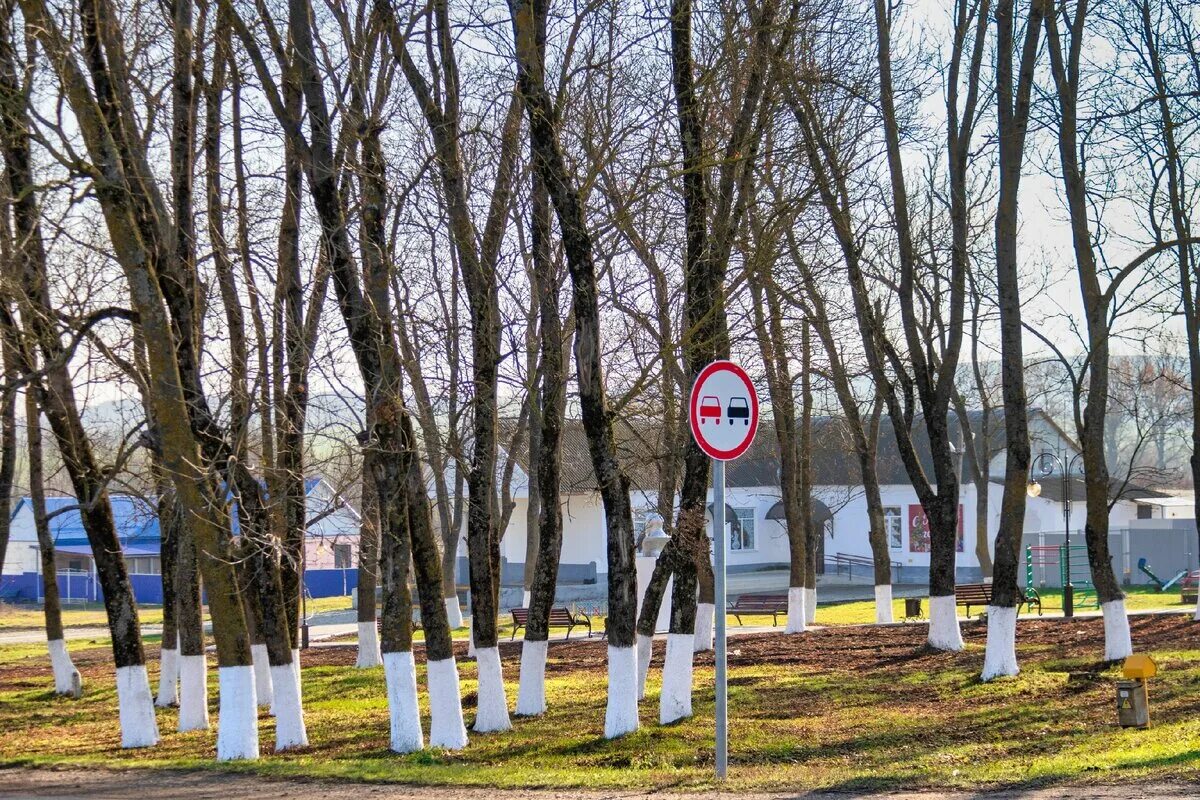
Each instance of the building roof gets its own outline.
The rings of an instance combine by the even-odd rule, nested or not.
[[[861,484],[861,471],[845,418],[833,416],[817,416],[812,420],[812,481],[814,486],[855,486]],[[660,430],[650,422],[621,420],[614,424],[616,451],[635,491],[656,492],[659,483],[658,472],[669,448],[679,446],[677,442],[663,442]],[[779,446],[773,419],[762,419],[754,441],[744,456],[726,465],[726,486],[743,488],[780,486]],[[597,490],[586,433],[580,420],[567,419],[562,430],[561,492],[568,494],[592,493]],[[911,481],[900,455],[892,425],[886,414],[880,421],[877,448],[877,472],[882,485],[909,485]],[[914,428],[913,441],[927,474],[932,477],[932,461],[924,428],[918,421]],[[529,474],[528,435],[519,437],[512,453],[519,467]],[[499,440],[512,442],[516,421],[507,417],[499,421]],[[992,413],[989,439],[1003,441],[1002,414]],[[982,412],[968,412],[968,418],[977,433],[981,430]],[[961,444],[957,414],[950,415],[951,435]],[[962,472],[962,480],[969,484],[971,472]]]
[[[133,547],[152,547],[156,553],[161,536],[156,510],[148,501],[134,495],[120,494],[110,494],[109,499],[119,539],[124,550]],[[89,541],[83,526],[77,500],[73,497],[63,496],[51,496],[46,498],[46,510],[49,517],[49,528],[57,548],[85,547],[90,552]],[[30,497],[23,497],[11,513],[14,518],[25,506],[33,507]]]
[[[119,541],[126,555],[157,555],[160,549],[161,533],[154,498],[143,498],[135,495],[110,493],[109,497]],[[51,535],[58,551],[90,555],[90,544],[82,522],[77,500],[68,496],[50,496],[45,499]],[[315,509],[317,516],[326,516],[333,511],[345,511],[358,520],[358,513],[347,503],[337,501],[337,493],[330,486],[330,493],[335,499]],[[325,480],[319,477],[310,477],[305,480],[305,494],[310,497]],[[32,507],[32,500],[27,495],[19,501],[11,514],[12,519],[26,507]],[[239,528],[238,515],[232,514],[231,530],[236,535]]]
[[[1069,485],[1065,493],[1061,475],[1055,474],[1048,477],[1034,476],[1041,487],[1039,497],[1058,503],[1062,502],[1065,495],[1069,494],[1071,502],[1081,503],[1086,501],[1086,483],[1082,477],[1073,476],[1068,480]],[[1121,478],[1110,478],[1109,501],[1152,502],[1149,498],[1166,496],[1160,493],[1142,486],[1135,485]],[[992,478],[992,483],[1003,484],[1004,478]]]

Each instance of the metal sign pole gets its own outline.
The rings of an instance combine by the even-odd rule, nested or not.
[[[723,461],[713,459],[713,500],[715,575],[715,706],[716,726],[715,749],[716,776],[722,780],[726,777],[728,761],[727,680],[726,617],[726,554],[728,543],[725,531],[726,518],[725,485],[725,465]]]

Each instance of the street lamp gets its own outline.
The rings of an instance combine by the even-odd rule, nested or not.
[[[1073,617],[1073,585],[1071,579],[1070,521],[1071,506],[1070,476],[1076,465],[1076,461],[1082,458],[1082,453],[1077,454],[1065,463],[1062,458],[1050,451],[1043,451],[1033,461],[1031,472],[1037,471],[1043,479],[1053,475],[1056,464],[1061,474],[1064,511],[1064,534],[1065,538],[1063,559],[1064,573],[1063,598],[1063,613],[1065,618]],[[1035,478],[1030,479],[1026,493],[1033,498],[1040,497],[1042,490],[1041,483]]]

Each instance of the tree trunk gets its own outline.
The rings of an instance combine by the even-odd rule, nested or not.
[[[757,339],[765,368],[780,457],[780,487],[789,546],[789,582],[786,633],[800,633],[806,630],[806,596],[805,577],[807,565],[807,524],[801,510],[799,486],[798,445],[796,438],[796,420],[792,389],[792,378],[788,364],[786,343],[783,339],[782,310],[765,264],[759,264],[751,274],[751,286]],[[806,349],[802,353],[802,369],[807,368],[808,354]]]
[[[531,177],[530,207],[533,262],[533,290],[538,299],[541,362],[539,411],[536,425],[531,422],[530,433],[531,448],[535,439],[538,446],[535,471],[540,509],[538,517],[537,553],[526,557],[534,563],[530,592],[529,615],[522,651],[519,693],[516,711],[517,715],[539,715],[546,710],[544,677],[549,633],[549,615],[555,597],[562,542],[563,528],[560,488],[561,463],[560,446],[565,404],[566,371],[563,354],[563,334],[558,303],[559,269],[553,258],[550,239],[552,230],[550,200],[540,175],[535,171]],[[540,40],[545,37],[543,16],[538,18]]]
[[[607,526],[609,679],[605,732],[609,739],[634,731],[638,728],[636,693],[636,657],[633,647],[637,603],[633,529],[628,480],[617,458],[602,371],[602,351],[596,270],[582,202],[572,180],[557,137],[552,103],[537,65],[544,63],[545,42],[536,35],[547,12],[546,0],[510,0],[520,88],[530,123],[530,138],[536,164],[557,214],[572,283],[576,333],[574,347],[582,417],[595,474],[603,502]]]
[[[374,474],[375,449],[368,447],[363,450],[361,515],[357,596],[358,643],[356,668],[369,668],[379,666],[382,662],[376,622],[376,591],[382,553],[380,535],[378,492]],[[407,533],[407,520],[403,527]],[[406,553],[409,548],[405,540]]]
[[[45,504],[41,423],[34,386],[30,385],[26,390],[25,406],[27,424],[27,443],[29,463],[29,491],[40,555],[43,586],[43,606],[48,646],[55,686],[55,694],[70,696],[77,699],[82,696],[82,683],[80,675],[71,660],[64,637],[57,573],[54,539],[50,531]]]
[[[168,518],[169,498],[172,493],[169,479],[164,478],[159,481],[157,505],[161,538],[160,543],[160,574],[163,599],[163,622],[161,644],[159,688],[155,704],[160,707],[177,706],[179,701],[179,659],[178,602],[176,590],[176,572],[179,538],[178,533],[165,524]]]
[[[1100,270],[1091,238],[1090,207],[1078,142],[1078,94],[1080,87],[1080,63],[1088,9],[1087,2],[1079,2],[1069,20],[1069,49],[1065,55],[1058,27],[1058,9],[1053,9],[1043,17],[1058,110],[1057,141],[1063,186],[1067,202],[1078,277],[1084,305],[1088,343],[1087,403],[1078,394],[1075,398],[1077,424],[1083,457],[1086,504],[1085,538],[1093,581],[1105,620],[1105,658],[1115,661],[1133,653],[1123,594],[1113,568],[1108,545],[1109,472],[1105,452],[1105,423],[1109,388],[1110,310],[1113,283],[1106,292],[1100,285]]]
[[[17,248],[14,270],[21,288],[23,317],[47,367],[40,405],[46,414],[77,498],[84,502],[79,514],[92,551],[103,594],[117,675],[123,748],[156,745],[158,734],[145,664],[136,604],[123,559],[106,491],[104,472],[94,457],[89,438],[81,422],[57,329],[49,323],[54,317],[47,284],[46,257],[40,226],[40,214],[32,175],[28,116],[22,93],[12,41],[10,13],[0,13],[0,91],[7,102],[0,103],[5,165],[12,204]],[[10,342],[20,341],[18,328],[5,307],[3,315]],[[31,354],[22,354],[22,371],[29,375],[36,370]],[[26,15],[37,19],[43,9],[24,8]]]

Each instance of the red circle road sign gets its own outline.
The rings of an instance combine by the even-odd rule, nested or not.
[[[700,373],[692,388],[689,403],[689,422],[692,434],[701,449],[712,458],[723,461],[733,460],[744,454],[754,439],[759,421],[759,399],[748,374],[735,363],[723,360],[708,364]]]

